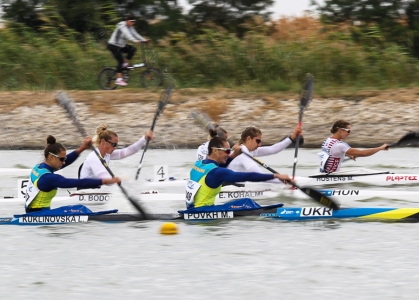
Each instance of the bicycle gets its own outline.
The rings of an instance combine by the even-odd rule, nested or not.
[[[162,86],[163,82],[163,73],[159,69],[155,68],[150,64],[146,58],[146,51],[151,50],[145,48],[146,43],[141,43],[140,46],[141,46],[142,58],[143,62],[141,63],[134,64],[123,69],[122,74],[124,81],[128,83],[130,77],[129,73],[134,70],[140,68],[147,68],[142,74],[140,82],[144,88]],[[98,76],[98,83],[101,88],[105,90],[114,90],[119,86],[115,84],[117,78],[116,75],[116,67],[104,67],[100,72]]]

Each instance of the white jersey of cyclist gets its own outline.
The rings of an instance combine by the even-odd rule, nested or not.
[[[243,154],[241,154],[234,158],[227,167],[227,168],[236,172],[254,172],[261,173],[261,169],[260,165],[250,158]],[[249,151],[245,145],[241,145],[241,151],[247,153],[253,157],[260,157],[275,154],[287,148],[292,142],[290,138],[287,138],[273,145],[269,146],[265,146],[259,147],[254,151]],[[280,183],[284,183],[276,178],[265,182]]]
[[[80,174],[80,178],[111,178],[111,176],[107,170],[103,165],[93,150],[86,158],[83,164]],[[112,154],[106,154],[103,158],[109,166],[110,160],[118,160],[129,156],[134,154],[140,150],[146,143],[146,139],[143,135],[138,141],[127,147],[122,149],[118,149],[114,150]],[[99,154],[98,148],[96,149]]]
[[[132,42],[141,41],[146,41],[134,28],[133,26],[127,26],[126,21],[122,21],[117,24],[115,29],[112,34],[109,40],[108,39],[108,44],[114,45],[120,47],[125,47],[127,43],[128,40]]]
[[[321,150],[323,150],[318,154],[320,157],[320,172],[324,173],[328,173],[335,172],[339,171],[341,164],[345,157],[346,153],[351,147],[347,143],[334,138],[329,137],[323,142]]]

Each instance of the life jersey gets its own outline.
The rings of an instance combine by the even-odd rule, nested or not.
[[[208,173],[219,166],[213,163],[205,164],[199,159],[194,165],[190,173],[190,179],[186,186],[186,204],[187,208],[196,208],[202,206],[209,206],[214,205],[216,196],[221,192],[222,184],[216,188],[212,188],[206,185],[205,180]]]
[[[25,197],[25,208],[49,208],[51,204],[52,199],[56,196],[57,192],[57,188],[54,189],[48,192],[40,191],[38,188],[38,182],[41,176],[48,173],[52,173],[51,171],[45,168],[39,168],[41,164],[37,164],[32,170],[30,176],[26,194]]]
[[[320,172],[325,173],[329,173],[338,171],[342,162],[344,159],[346,151],[351,147],[348,144],[337,139],[330,137],[323,142],[321,149],[322,150],[319,154],[321,160],[320,163]]]

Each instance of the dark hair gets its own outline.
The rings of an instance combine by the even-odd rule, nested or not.
[[[350,123],[346,121],[342,120],[339,120],[335,122],[332,127],[330,131],[331,131],[332,135],[333,134],[337,132],[339,128],[346,128],[346,126],[350,125]]]
[[[247,137],[249,136],[252,138],[253,138],[259,135],[263,135],[262,134],[261,130],[253,126],[252,126],[245,128],[242,133],[240,138],[239,143],[242,144],[245,142]]]
[[[225,129],[218,125],[218,123],[214,123],[214,129],[209,129],[209,134],[211,138],[213,138],[217,136],[224,138],[226,138],[227,132]]]
[[[125,18],[125,20],[136,20],[136,19],[135,15],[131,14],[128,14]]]
[[[66,150],[64,146],[62,144],[58,143],[56,143],[56,138],[51,135],[49,135],[46,140],[48,145],[46,147],[44,150],[44,155],[45,159],[48,157],[49,153],[50,152],[58,155],[60,151]]]
[[[208,154],[209,156],[212,152],[212,148],[223,148],[225,142],[229,142],[224,138],[222,138],[218,136],[212,138],[209,143],[208,146]]]

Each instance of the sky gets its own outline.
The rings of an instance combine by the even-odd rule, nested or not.
[[[271,9],[273,12],[272,19],[277,19],[282,16],[302,16],[305,10],[313,9],[315,7],[310,7],[311,0],[275,0],[275,4]],[[189,6],[187,0],[178,0],[180,5],[185,6],[186,10]],[[322,0],[317,0],[317,2],[321,3],[325,2]]]
[[[275,0],[275,3],[272,9],[273,13],[272,17],[273,19],[277,19],[282,16],[301,16],[303,15],[305,10],[314,10],[315,6],[310,6],[311,0]],[[316,1],[322,4],[324,2],[321,0]]]
[[[273,12],[272,19],[277,19],[282,16],[302,16],[305,10],[312,9],[315,7],[310,7],[311,0],[275,0],[275,3],[271,10]],[[184,6],[186,9],[189,7],[188,0],[178,0],[180,5]],[[321,3],[325,2],[322,0],[317,0],[317,2]],[[1,5],[0,8],[1,10]]]

